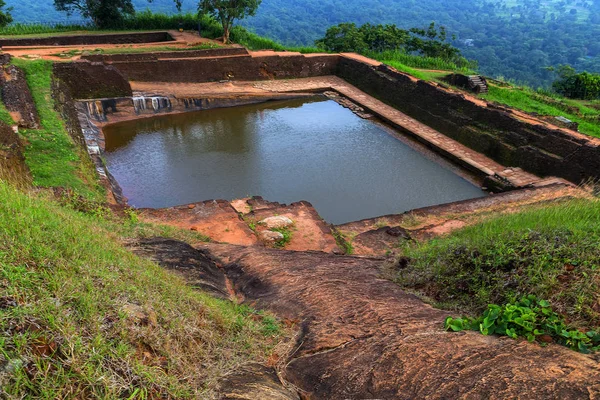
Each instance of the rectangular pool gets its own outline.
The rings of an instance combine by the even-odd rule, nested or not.
[[[401,140],[389,128],[369,120],[362,119],[333,101],[320,96],[312,99],[289,100],[140,119],[107,126],[103,129],[106,141],[105,159],[109,170],[120,185],[131,206],[139,207],[160,208],[212,199],[233,199],[259,195],[270,201],[287,203],[303,200],[311,202],[326,221],[337,224],[389,214],[399,213],[415,208],[486,196],[482,189],[459,174],[456,167]]]

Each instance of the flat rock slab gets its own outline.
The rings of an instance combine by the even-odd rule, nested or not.
[[[154,223],[169,225],[185,229],[193,230],[208,236],[211,240],[219,242],[242,245],[253,245],[258,243],[256,236],[249,228],[229,202],[222,200],[211,200],[203,202],[161,209],[140,209],[140,217],[142,220]]]
[[[285,379],[297,387],[305,399],[453,399],[457,398],[486,399],[527,398],[596,399],[600,397],[600,365],[593,358],[556,345],[541,346],[507,338],[489,337],[473,332],[452,333],[443,331],[444,318],[452,313],[433,308],[400,289],[396,284],[380,278],[380,260],[324,254],[313,252],[293,252],[212,244],[201,245],[220,261],[239,296],[243,295],[247,301],[275,312],[281,317],[299,321],[303,334],[283,373]]]
[[[320,217],[318,213],[312,205],[305,201],[298,202],[287,205],[274,202],[269,202],[259,197],[246,200],[252,211],[243,216],[248,221],[254,223],[258,232],[269,228],[260,224],[259,222],[272,217],[283,217],[293,221],[293,225],[288,227],[291,233],[291,240],[285,247],[286,250],[302,251],[320,251],[328,253],[337,252],[341,252],[332,233],[330,226]],[[237,208],[241,205],[237,203]]]

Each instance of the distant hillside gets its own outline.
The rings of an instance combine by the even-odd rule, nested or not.
[[[579,70],[600,71],[600,0],[447,0],[442,2],[434,0],[264,0],[257,15],[243,23],[263,36],[270,37],[290,45],[311,44],[324,33],[329,26],[348,21],[359,23],[393,23],[403,27],[423,26],[433,21],[448,27],[450,32],[456,34],[455,45],[460,48],[467,57],[478,60],[483,73],[494,76],[501,76],[536,86],[549,84],[555,76],[544,68],[568,63]],[[66,14],[54,11],[52,0],[34,0],[27,3],[21,0],[7,0],[8,4],[14,7],[13,15],[17,21],[27,22],[81,20],[77,15],[67,19]],[[133,0],[138,10],[150,9],[157,12],[172,13],[176,11],[172,0],[155,0],[151,3],[141,0]],[[184,0],[184,11],[195,11],[198,3]]]

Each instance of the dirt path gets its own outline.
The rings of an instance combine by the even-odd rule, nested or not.
[[[354,257],[344,257],[319,253],[301,253],[225,245],[207,244],[200,247],[219,259],[238,296],[258,307],[270,309],[283,318],[298,321],[302,331],[296,350],[281,367],[281,375],[299,390],[305,399],[413,399],[417,398],[448,399],[460,398],[481,399],[531,398],[596,399],[600,397],[600,364],[590,357],[556,345],[545,347],[507,338],[487,337],[474,332],[448,333],[442,329],[444,320],[450,313],[432,308],[392,283],[379,277],[381,261]]]

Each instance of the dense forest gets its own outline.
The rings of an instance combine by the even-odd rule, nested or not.
[[[466,57],[478,61],[482,73],[496,77],[502,77],[536,86],[549,86],[557,75],[546,67],[569,64],[579,71],[600,72],[600,0],[447,0],[443,2],[431,0],[264,0],[256,16],[248,19],[242,23],[261,35],[268,36],[288,45],[309,45],[323,36],[328,27],[342,22],[369,23],[392,23],[404,28],[427,25],[432,21],[447,27],[449,34],[456,37],[451,43],[459,48]],[[13,15],[16,22],[65,21],[80,21],[77,16],[68,17],[54,10],[52,0],[39,0],[26,2],[22,0],[7,0],[7,4],[14,7]],[[173,0],[155,0],[150,3],[144,0],[134,0],[137,10],[149,8],[158,12],[174,13],[175,9]],[[195,10],[197,3],[190,0],[183,0],[184,11]]]

